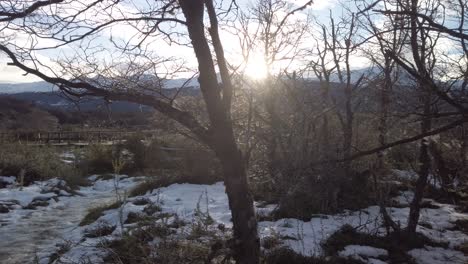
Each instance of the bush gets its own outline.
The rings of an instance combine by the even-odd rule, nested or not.
[[[93,223],[100,218],[103,214],[103,212],[107,210],[119,208],[122,204],[119,200],[115,202],[110,204],[107,204],[92,208],[90,208],[85,216],[81,221],[78,226],[90,225],[89,224]]]
[[[16,143],[12,144],[3,144],[0,148],[0,174],[7,176],[16,176],[19,183],[22,180],[18,178],[23,170],[24,174],[22,185],[28,185],[35,181],[45,180],[52,178],[59,178],[65,180],[72,189],[76,188],[80,185],[86,185],[87,181],[79,171],[73,166],[65,163],[61,161],[58,155],[58,151],[54,148],[46,146],[28,146],[23,144]]]
[[[219,164],[218,160],[214,154],[211,151],[201,148],[184,151],[182,153],[178,168],[181,178],[184,178],[186,182],[197,184],[211,184],[216,182],[222,180],[222,175]]]
[[[419,233],[413,235],[409,235],[405,232],[394,232],[386,237],[377,236],[359,232],[356,229],[349,225],[344,225],[342,228],[329,237],[326,241],[322,243],[322,247],[327,255],[336,256],[338,252],[344,249],[348,245],[365,245],[378,248],[382,248],[388,250],[389,254],[390,263],[409,263],[407,264],[415,263],[411,256],[406,253],[415,248],[422,248],[427,245],[437,247],[447,248],[447,244],[443,243],[438,243],[430,240],[430,239]]]
[[[283,175],[279,178],[285,180],[277,182],[275,187],[272,191],[277,193],[278,199],[279,207],[274,216],[280,218],[297,218],[308,221],[314,214],[331,213],[339,212],[345,209],[355,210],[367,207],[373,202],[372,197],[373,194],[370,182],[371,174],[367,171],[359,173],[355,172],[351,172],[349,177],[345,177],[343,170],[336,165],[334,166],[324,166],[313,170],[303,171],[292,171],[284,173],[289,177]]]
[[[112,148],[111,146],[107,146],[101,145],[95,144],[97,145],[90,145],[86,150],[83,158],[80,162],[79,166],[81,170],[87,174],[91,173],[95,173],[97,174],[113,172],[113,165],[112,163],[114,158]]]
[[[137,134],[126,139],[124,143],[122,143],[119,147],[126,150],[130,152],[132,156],[132,168],[135,170],[142,170],[146,167],[147,163],[146,165],[147,148],[143,142],[144,138],[143,136]]]
[[[109,249],[109,254],[105,259],[105,263],[119,263],[126,264],[149,263],[165,263],[156,261],[155,250],[160,244],[165,242],[158,243],[158,246],[155,246],[148,244],[156,238],[165,238],[171,234],[171,230],[166,226],[162,224],[153,223],[143,226],[139,226],[129,232],[124,233],[121,239],[111,241],[106,245],[104,245],[104,248]]]

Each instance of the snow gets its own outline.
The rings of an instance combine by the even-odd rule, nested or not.
[[[367,246],[357,245],[347,245],[343,250],[338,253],[339,256],[347,258],[352,258],[361,261],[365,263],[371,263],[376,264],[387,263],[377,258],[382,257],[384,257],[388,255],[388,251],[384,249]]]
[[[348,245],[341,251],[339,253],[340,256],[348,257],[350,256],[357,255],[371,257],[377,258],[381,256],[385,256],[388,255],[388,251],[384,249],[367,246],[357,245]]]
[[[403,191],[405,192],[401,192],[399,196],[392,198],[393,201],[397,204],[401,206],[409,206],[410,202],[413,200],[414,194],[412,191]]]
[[[7,214],[0,214],[0,258],[2,264],[29,263],[37,255],[39,263],[48,263],[49,256],[58,249],[56,244],[64,243],[73,245],[82,239],[84,229],[77,226],[86,213],[88,208],[115,201],[116,194],[122,195],[128,190],[136,185],[141,178],[136,177],[132,178],[116,175],[114,179],[96,181],[94,186],[82,187],[79,191],[80,195],[70,196],[58,196],[54,193],[42,193],[52,191],[57,184],[63,184],[62,180],[54,179],[43,182],[37,182],[21,189],[17,187],[0,189],[0,203],[7,202],[14,199],[19,201],[21,205],[27,205],[34,199],[45,197],[56,197],[57,201],[49,199],[49,205],[31,210],[24,209],[19,205],[14,206]],[[93,260],[101,259],[90,254],[99,250],[88,247],[85,252]],[[61,194],[68,194],[64,190]],[[91,263],[99,263],[92,261]]]
[[[393,169],[392,172],[393,176],[395,176],[397,180],[406,181],[416,181],[418,178],[418,173],[414,171],[410,171]],[[428,183],[433,185],[432,186],[436,188],[441,188],[441,185],[438,178],[433,174],[430,173],[428,176]]]
[[[125,228],[132,225],[121,225],[125,220],[130,212],[141,212],[145,206],[135,205],[131,202],[140,199],[147,199],[161,207],[162,212],[175,213],[183,220],[189,222],[193,221],[196,216],[196,211],[208,212],[216,224],[221,223],[228,227],[232,226],[230,213],[224,185],[220,182],[213,185],[179,184],[174,184],[167,187],[157,189],[142,196],[130,198],[120,209],[109,210],[96,222],[86,228],[94,228],[104,223],[117,227],[113,234],[101,239],[113,239],[123,232],[121,226]],[[380,223],[379,208],[374,205],[363,210],[335,215],[322,216],[313,218],[309,221],[303,221],[295,219],[282,219],[275,221],[265,221],[259,222],[259,233],[261,238],[275,235],[282,238],[283,246],[286,246],[303,255],[310,256],[319,256],[323,254],[321,243],[347,223],[363,232],[374,234],[383,235],[384,231]],[[465,219],[466,215],[457,213],[454,206],[438,204],[439,209],[421,209],[421,219],[431,224],[433,229],[417,226],[419,231],[436,241],[449,242],[449,246],[453,248],[468,240],[468,236],[459,231],[446,230],[454,226],[453,222],[459,219]],[[355,258],[367,263],[379,264],[387,263],[377,258],[388,254],[387,250],[363,246],[353,245],[345,248],[341,255]],[[388,208],[390,215],[404,228],[409,210],[409,208]],[[70,254],[75,255],[88,256],[86,246],[81,246],[72,250]],[[270,205],[256,209],[264,215],[272,211],[276,206]],[[88,244],[99,243],[99,239],[87,240]],[[94,187],[99,186],[98,181]]]
[[[6,218],[15,219],[8,222],[13,231],[8,231],[7,237],[12,237],[20,228],[32,223],[35,217],[42,219],[58,230],[53,239],[39,251],[41,262],[46,263],[51,252],[57,250],[55,243],[65,241],[73,246],[60,260],[64,263],[75,263],[88,258],[94,263],[101,263],[106,250],[96,247],[104,240],[111,240],[119,237],[135,224],[124,224],[130,212],[141,213],[147,205],[134,205],[136,200],[147,200],[161,209],[162,213],[175,214],[182,220],[188,223],[196,221],[198,213],[208,214],[214,221],[213,227],[222,224],[227,228],[232,227],[231,216],[224,184],[220,182],[210,185],[186,184],[175,184],[157,189],[140,196],[127,198],[127,191],[144,178],[132,178],[116,174],[113,179],[101,180],[97,174],[88,178],[94,182],[92,186],[80,188],[79,193],[83,196],[59,197],[59,201],[50,200],[50,205],[30,213],[20,207],[7,214]],[[276,236],[280,238],[283,246],[289,247],[296,252],[308,256],[320,256],[324,254],[320,244],[346,224],[351,225],[359,231],[383,236],[385,230],[381,227],[380,210],[378,206],[371,206],[359,211],[347,211],[341,214],[317,216],[308,221],[289,218],[275,221],[262,221],[258,223],[259,234],[261,238]],[[448,243],[448,249],[426,247],[422,249],[414,249],[408,253],[420,263],[464,263],[468,261],[464,255],[454,249],[468,241],[468,235],[453,229],[455,220],[468,220],[468,216],[457,212],[454,205],[441,204],[428,199],[437,209],[425,208],[421,209],[421,223],[425,224],[418,226],[418,231],[435,241]],[[52,195],[43,192],[55,184],[61,184],[57,179],[25,187],[21,190],[17,188],[0,189],[0,201],[17,199],[21,205],[28,204],[37,197]],[[389,254],[385,249],[359,245],[347,245],[338,255],[356,259],[368,263],[381,264],[386,262],[378,258]],[[123,203],[121,208],[106,210],[96,222],[80,228],[78,224],[88,208],[100,205],[115,202],[117,198]],[[83,233],[103,225],[116,226],[112,234],[98,238],[83,238]],[[387,208],[390,215],[403,228],[406,224],[409,208]],[[273,204],[267,205],[255,202],[256,210],[259,215],[267,216],[273,212],[277,206]],[[409,192],[402,192],[395,200],[402,206],[407,206],[413,194]],[[9,247],[0,243],[0,257],[2,247]],[[5,231],[0,227],[0,234]],[[175,219],[170,217],[169,222]]]
[[[211,217],[218,223],[223,223],[227,227],[231,227],[232,223],[230,222],[231,214],[229,209],[227,196],[225,192],[225,188],[223,183],[220,182],[213,185],[178,184],[174,184],[164,188],[157,189],[157,199],[149,198],[155,203],[159,198],[163,212],[175,213],[189,221],[193,220],[198,207],[203,213],[208,212]]]
[[[394,176],[399,180],[412,181],[417,179],[418,177],[417,173],[413,171],[410,171],[393,169],[392,171]]]
[[[26,206],[30,204],[34,200],[48,200],[53,197],[58,196],[54,193],[48,193],[48,191],[59,182],[55,179],[53,179],[48,181],[42,182],[38,184],[33,184],[29,186],[23,187],[18,187],[6,188],[0,189],[0,203],[6,203],[11,202],[16,203],[22,206]]]
[[[418,264],[445,264],[449,263],[456,264],[464,264],[468,262],[468,256],[466,256],[461,252],[450,249],[446,249],[437,247],[426,246],[425,248],[419,249],[414,249],[408,252],[410,256],[414,258]]]
[[[3,182],[11,185],[15,183],[16,181],[16,177],[12,176],[0,176],[0,182]]]
[[[343,225],[348,224],[354,227],[360,227],[357,229],[364,232],[375,233],[379,231],[379,208],[376,206],[366,208],[366,211],[350,212],[344,214],[327,216],[326,218],[322,217],[313,218],[309,221],[305,222],[297,219],[281,219],[275,222],[265,221],[259,223],[259,230],[262,237],[278,234],[281,236],[291,238],[284,241],[285,246],[289,247],[298,253],[308,256],[318,256],[323,254],[320,243],[328,238],[334,233],[340,229]]]

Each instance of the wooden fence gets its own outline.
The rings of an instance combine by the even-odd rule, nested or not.
[[[129,137],[136,134],[140,134],[146,138],[151,137],[154,133],[154,131],[105,131],[107,130],[97,131],[96,130],[88,131],[82,130],[84,131],[18,131],[0,132],[0,143],[16,142],[20,142],[28,144],[48,144],[57,145],[80,144],[86,144],[103,143],[112,144],[116,142],[120,142]]]

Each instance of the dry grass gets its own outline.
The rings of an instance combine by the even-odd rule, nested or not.
[[[113,203],[100,206],[89,209],[88,212],[78,225],[80,226],[84,226],[93,223],[103,215],[103,212],[107,210],[119,208],[122,204],[120,201],[117,201]]]

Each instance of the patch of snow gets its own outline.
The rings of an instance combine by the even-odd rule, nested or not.
[[[466,256],[461,252],[453,250],[436,247],[426,246],[425,248],[419,249],[414,249],[408,252],[409,255],[413,257],[418,264],[445,264],[449,263],[454,264],[464,264],[468,262],[468,256]]]
[[[413,171],[401,170],[393,169],[392,171],[393,175],[395,175],[398,180],[403,180],[410,181],[417,180],[418,176],[418,174],[417,173]]]
[[[16,177],[12,176],[0,176],[0,182],[2,182],[6,183],[10,185],[13,185],[16,181]]]
[[[378,258],[379,257],[388,255],[388,251],[384,249],[367,246],[357,245],[347,245],[343,250],[338,253],[340,256],[347,257],[355,255]]]
[[[43,189],[38,185],[32,185],[30,186],[26,186],[21,189],[20,187],[12,188],[0,189],[0,202],[13,202],[17,203],[22,206],[26,206],[36,199],[47,200],[57,195],[53,193],[42,193]]]
[[[388,251],[384,249],[367,246],[357,245],[347,245],[343,250],[338,253],[339,256],[346,258],[352,258],[360,261],[364,263],[379,264],[387,263],[377,258],[379,257],[383,257],[388,255]]]
[[[405,191],[403,192],[402,192],[396,197],[393,198],[391,199],[399,205],[404,206],[409,206],[414,197],[414,193],[411,191]]]
[[[73,241],[73,248],[67,252],[61,260],[65,263],[75,263],[82,259],[91,258],[93,263],[100,263],[104,254],[104,250],[95,247],[104,239],[114,240],[134,224],[124,224],[130,212],[142,213],[147,204],[136,206],[133,202],[137,200],[147,200],[152,204],[156,204],[164,213],[177,214],[180,219],[186,222],[196,221],[197,212],[208,213],[215,222],[214,226],[222,224],[227,228],[232,227],[231,216],[224,184],[220,182],[212,185],[176,184],[157,189],[137,197],[126,198],[126,191],[137,184],[140,178],[132,178],[122,175],[114,175],[114,179],[104,180],[95,175],[88,178],[95,184],[80,189],[81,197],[63,197],[57,202],[52,202],[45,210],[59,210],[68,211],[70,206],[79,206],[79,215],[83,216],[87,208],[93,207],[92,201],[99,199],[101,204],[114,201],[118,195],[124,203],[120,208],[107,210],[103,214],[96,222],[84,227],[78,227],[79,219],[69,220],[70,225],[60,231],[61,236]],[[347,223],[359,231],[379,235],[384,235],[385,231],[381,223],[379,206],[371,206],[363,210],[333,215],[323,215],[313,218],[309,221],[303,221],[296,219],[280,219],[276,221],[263,221],[258,223],[259,234],[261,238],[273,235],[279,236],[284,245],[305,256],[319,256],[324,254],[320,244]],[[455,212],[455,206],[430,202],[440,207],[436,209],[422,208],[421,213],[421,221],[427,225],[417,227],[419,231],[435,241],[448,242],[451,249],[447,250],[429,248],[410,251],[412,256],[431,251],[435,259],[448,259],[449,255],[459,257],[464,254],[452,249],[468,240],[468,236],[459,231],[448,230],[454,227],[454,222],[459,219],[468,219],[467,215]],[[388,254],[387,250],[365,246],[351,245],[346,247],[339,254],[345,257],[353,257],[366,263],[381,264],[385,262],[377,258]],[[83,233],[87,230],[91,230],[104,224],[111,225],[116,227],[112,234],[101,238],[87,238],[82,242]],[[404,229],[408,216],[409,208],[387,208],[390,216]],[[255,203],[257,213],[266,216],[278,206],[274,205],[263,206],[259,203]],[[395,199],[402,202],[410,200],[412,192],[405,192]]]
[[[115,200],[116,194],[123,194],[138,183],[141,178],[129,178],[119,175],[114,179],[106,180],[98,180],[96,189],[92,186],[79,188],[80,195],[58,197],[56,202],[54,199],[49,200],[49,205],[32,210],[25,210],[19,205],[9,212],[4,214],[0,214],[0,232],[1,236],[0,243],[0,258],[2,264],[29,263],[37,256],[39,263],[49,263],[49,257],[52,253],[57,251],[57,244],[64,243],[76,244],[82,239],[84,228],[77,226],[89,208]],[[55,193],[40,193],[51,189],[58,184],[63,184],[58,178],[43,182],[36,182],[22,189],[18,188],[0,189],[0,201],[15,199],[19,200],[22,205],[26,205],[37,197],[50,197]],[[100,251],[93,247],[97,244],[90,244],[86,247],[87,241],[82,244],[86,249],[85,253],[91,259],[91,263],[98,263]],[[77,253],[72,257],[76,260],[79,255],[73,247],[69,254]],[[76,263],[75,260],[68,263]]]
[[[340,229],[343,225],[348,224],[354,227],[359,227],[358,230],[370,233],[375,233],[379,232],[380,225],[379,208],[375,206],[368,208],[364,211],[352,212],[336,215],[331,215],[325,218],[323,217],[312,218],[310,221],[306,222],[296,219],[281,219],[275,222],[265,221],[259,223],[259,232],[262,237],[271,235],[276,233],[285,238],[284,244],[298,253],[307,256],[318,256],[323,254],[320,243],[328,238],[334,233]]]
[[[257,215],[262,216],[268,216],[272,214],[278,207],[278,205],[274,204],[268,204],[264,206],[261,205],[261,203],[255,202],[256,211]]]
[[[167,187],[161,188],[156,191],[156,196],[148,197],[154,202],[160,201],[163,211],[177,214],[186,220],[191,221],[195,215],[197,208],[204,213],[208,212],[211,217],[218,223],[222,223],[228,227],[232,227],[231,218],[231,213],[229,209],[227,196],[225,192],[225,188],[223,182],[219,182],[213,185],[180,184],[174,184]]]
[[[122,232],[119,226],[121,222],[125,221],[130,212],[141,212],[145,206],[134,205],[131,201],[142,198],[147,199],[161,207],[162,212],[175,213],[183,220],[189,222],[193,221],[197,210],[208,213],[216,223],[221,223],[227,227],[232,227],[231,216],[223,183],[219,182],[213,185],[179,184],[174,184],[167,187],[157,189],[144,195],[132,198],[119,209],[108,210],[99,220],[106,222],[117,227],[112,235],[116,235]],[[319,256],[323,254],[321,243],[347,223],[359,231],[379,235],[383,235],[385,231],[381,225],[381,220],[378,206],[372,206],[363,210],[352,212],[348,211],[342,214],[315,217],[308,221],[303,221],[296,219],[280,219],[276,221],[263,221],[258,223],[259,233],[261,238],[274,235],[279,235],[284,245],[303,255],[310,256]],[[468,239],[468,236],[458,231],[451,231],[446,229],[454,226],[452,222],[467,216],[456,212],[454,206],[446,205],[439,205],[440,209],[429,209],[425,208],[421,210],[421,219],[431,224],[434,229],[428,229],[418,225],[418,230],[433,240],[449,242],[451,248],[459,245]],[[386,208],[393,219],[403,228],[406,224],[409,208]],[[264,208],[256,208],[257,212],[263,214],[274,210],[275,205],[269,205]],[[375,258],[376,256],[371,254],[364,261],[368,263],[385,263]],[[89,227],[95,227],[100,223],[94,223]],[[364,247],[359,250],[369,249]],[[410,192],[402,195],[410,195]]]
[[[388,262],[383,261],[379,259],[372,258],[368,258],[370,259],[367,259],[367,261],[364,261],[365,263],[370,264],[388,264]]]

